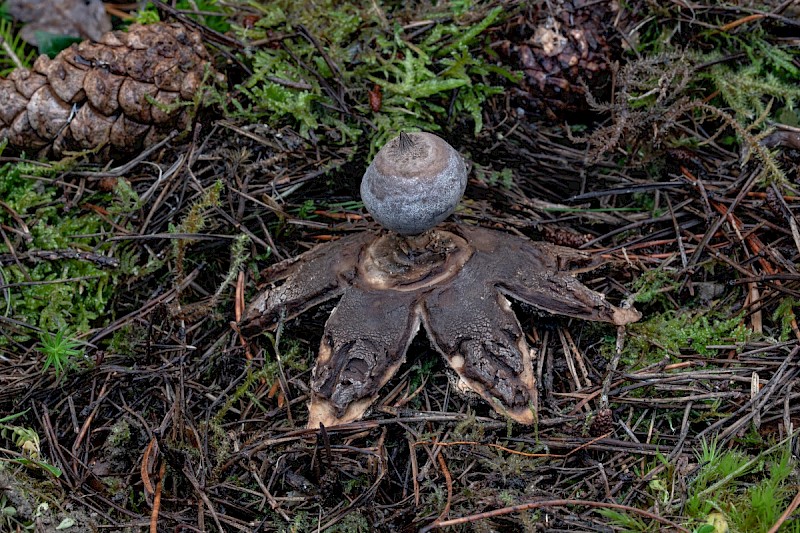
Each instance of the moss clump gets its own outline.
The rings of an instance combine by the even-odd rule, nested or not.
[[[107,442],[108,446],[117,447],[125,446],[131,439],[131,430],[130,425],[127,419],[121,418],[112,426]]]
[[[372,153],[398,131],[421,130],[436,131],[453,116],[466,115],[473,119],[476,132],[482,127],[482,105],[488,96],[501,92],[501,88],[490,84],[491,74],[514,78],[509,72],[488,62],[491,52],[473,55],[472,48],[481,47],[480,36],[485,29],[499,20],[502,11],[500,7],[467,19],[452,6],[425,16],[433,21],[428,27],[403,28],[402,19],[411,15],[401,8],[379,7],[372,2],[322,0],[314,3],[280,0],[252,6],[259,11],[260,18],[251,29],[239,28],[243,38],[253,41],[275,40],[276,46],[265,47],[243,59],[252,64],[254,74],[237,88],[246,98],[231,102],[230,113],[252,121],[291,121],[306,138],[322,133],[330,140],[351,144],[369,129]]]
[[[784,297],[780,302],[773,313],[772,320],[780,324],[780,331],[777,336],[781,342],[788,340],[793,333],[792,328],[792,324],[796,317],[794,309],[800,308],[800,300],[790,297]]]
[[[660,295],[676,287],[676,283],[673,274],[664,269],[646,270],[633,284],[633,290],[635,293],[635,301],[638,303],[651,303],[658,299]]]
[[[685,310],[666,312],[639,323],[629,325],[630,339],[626,348],[629,361],[635,358],[641,361],[651,362],[689,350],[704,356],[712,356],[716,351],[708,346],[738,344],[744,343],[749,337],[750,333],[739,316],[728,318],[717,312],[693,312]]]
[[[106,236],[112,229],[112,224],[86,205],[65,206],[60,199],[61,191],[48,179],[54,175],[53,171],[27,165],[7,163],[0,168],[0,196],[4,203],[0,211],[0,224],[11,229],[5,233],[9,239],[0,241],[0,264],[1,284],[6,286],[4,315],[20,322],[51,332],[67,329],[76,332],[86,332],[94,322],[107,316],[106,305],[112,294],[116,272],[87,260],[77,259],[24,259],[26,252],[39,251],[72,251],[100,253]],[[14,338],[21,341],[29,338],[27,333],[22,332]]]
[[[657,468],[662,472],[647,485],[647,491],[652,498],[659,501],[663,514],[675,514],[683,516],[684,525],[696,531],[712,532],[723,530],[765,533],[773,526],[796,492],[793,487],[798,481],[790,449],[784,444],[778,444],[758,455],[752,456],[738,450],[724,450],[717,444],[703,441],[697,456],[697,466],[691,477],[682,509],[678,509],[667,488],[674,486],[675,478],[679,474],[662,456],[642,474],[646,474]],[[622,525],[630,521],[631,517],[622,513],[604,513],[614,523]],[[723,529],[709,528],[709,524],[725,524]],[[797,524],[789,521],[789,530],[796,531]]]

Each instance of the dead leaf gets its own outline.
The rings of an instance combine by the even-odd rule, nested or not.
[[[105,10],[103,2],[99,0],[8,0],[6,3],[8,11],[14,18],[26,24],[21,31],[21,37],[30,44],[36,46],[40,45],[38,33],[73,37],[85,39],[98,40],[102,34],[111,30],[111,21]]]

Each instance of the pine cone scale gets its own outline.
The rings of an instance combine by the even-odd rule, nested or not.
[[[133,151],[141,149],[144,139],[149,132],[150,126],[136,122],[123,115],[113,123],[109,140],[113,146],[120,146],[126,143],[129,143]]]
[[[55,96],[49,86],[45,85],[35,92],[27,104],[27,113],[30,124],[37,134],[44,139],[55,138],[66,125],[71,113],[71,106]]]
[[[68,62],[58,62],[47,59],[42,61],[37,60],[34,69],[43,74],[57,96],[64,101],[70,103],[75,103],[83,99],[84,95],[83,91],[82,83],[85,76],[85,67],[82,69],[73,65]]]
[[[87,73],[83,86],[89,103],[100,113],[108,116],[117,112],[119,108],[119,94],[124,78],[113,74],[103,69],[94,69]]]
[[[5,127],[12,124],[14,120],[22,111],[26,109],[27,104],[27,100],[22,94],[17,91],[13,80],[0,80],[0,119]]]
[[[151,108],[152,123],[157,124],[164,124],[171,120],[172,116],[168,111],[179,101],[179,93],[170,91],[159,90],[154,99],[160,105],[153,105]]]
[[[48,144],[47,140],[40,137],[32,128],[27,113],[23,112],[13,121],[9,130],[8,137],[9,143],[15,146],[27,147],[37,149],[44,147]]]
[[[27,99],[30,99],[37,90],[47,82],[46,78],[36,73],[26,70],[18,70],[13,72],[9,77],[14,82],[16,90]]]
[[[74,146],[65,146],[65,149],[76,150],[95,143],[98,145],[104,145],[110,142],[111,130],[118,117],[110,117],[96,111],[91,104],[81,106],[70,124],[70,129],[71,137],[74,142]],[[63,145],[66,139],[60,141]]]
[[[498,53],[526,74],[520,82],[522,102],[551,116],[584,111],[589,108],[585,96],[585,86],[594,93],[607,87],[612,63],[621,57],[622,43],[615,25],[623,24],[620,3],[591,0],[552,0],[544,3],[538,2],[529,3],[520,15],[510,19],[496,45]]]

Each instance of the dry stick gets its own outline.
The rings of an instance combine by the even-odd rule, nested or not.
[[[758,261],[764,271],[769,275],[777,274],[777,270],[773,266],[761,253],[767,248],[760,239],[755,235],[751,233],[744,237],[740,236],[753,254],[759,257]],[[732,226],[739,236],[743,224],[740,219],[733,214],[733,210],[737,202],[742,196],[743,189],[731,205],[727,207],[720,203],[715,201],[711,201],[711,205],[723,216],[719,219],[719,224],[714,230],[715,232],[724,220],[729,220]],[[796,336],[800,341],[800,329],[792,312],[791,323],[791,327]],[[681,166],[681,171],[686,178],[697,183],[701,182],[687,169]],[[776,285],[781,285],[777,281]]]
[[[689,530],[667,519],[648,511],[620,504],[599,502],[584,500],[554,499],[531,502],[503,508],[492,511],[485,512],[432,524],[422,528],[419,533],[426,533],[432,529],[469,523],[479,520],[535,509],[546,507],[577,505],[581,505],[589,507],[618,509],[643,516],[669,526],[682,533],[691,533]]]
[[[240,343],[245,351],[245,357],[247,361],[251,361],[253,356],[246,338],[240,332],[238,325],[241,321],[245,308],[244,286],[245,286],[245,271],[240,271],[238,275],[235,291],[235,321],[229,324],[231,328],[236,333]]]
[[[265,484],[256,466],[253,461],[248,461],[248,468],[253,478],[261,489],[268,503],[273,510],[282,516],[287,523],[291,523],[293,521],[280,506],[279,502],[274,497]]]
[[[771,377],[768,384],[753,398],[742,406],[729,416],[713,424],[702,431],[694,438],[698,439],[726,424],[730,425],[716,437],[722,440],[738,430],[743,425],[753,417],[754,411],[760,409],[764,404],[777,389],[780,381],[792,361],[800,351],[800,346],[797,346],[790,352],[775,372]],[[745,415],[734,423],[730,424],[730,419],[748,410],[751,412]]]
[[[51,450],[60,465],[61,471],[65,474],[63,478],[71,489],[75,489],[77,485],[81,484],[77,472],[73,471],[70,476],[70,470],[67,469],[68,463],[62,451],[62,446],[59,445],[58,438],[54,429],[50,418],[49,411],[46,404],[42,404],[42,409],[41,422],[45,431],[45,435],[50,445]]]
[[[151,155],[179,135],[180,131],[174,130],[169,133],[167,137],[160,141],[148,147],[133,159],[124,164],[107,171],[70,171],[70,175],[81,177],[91,177],[95,178],[110,177],[120,177],[126,175],[135,167],[144,162]],[[52,168],[49,164],[45,168]]]
[[[575,385],[575,390],[580,391],[583,387],[578,376],[576,369],[572,351],[566,340],[562,327],[558,329],[559,335],[564,352],[565,358],[564,358],[571,376]]]
[[[12,61],[17,69],[23,69],[24,66],[19,58],[12,48],[4,38],[0,37],[0,42],[3,50]]]
[[[590,248],[594,245],[612,236],[635,229],[650,225],[654,225],[661,222],[667,222],[672,220],[671,215],[663,215],[658,217],[637,221],[612,230],[585,243],[578,247],[578,249],[583,250]],[[691,201],[685,201],[674,207],[677,210],[689,204]]]
[[[117,320],[96,333],[87,343],[93,344],[137,318],[144,316],[159,304],[171,301],[178,293],[193,282],[202,270],[204,265],[200,264],[187,276],[183,280],[178,286],[144,304],[141,308]]]
[[[793,433],[793,425],[791,419],[791,404],[790,399],[792,395],[793,383],[789,383],[787,387],[786,394],[784,398],[784,410],[783,417],[784,429],[788,435]]]
[[[420,488],[418,476],[419,476],[419,467],[415,447],[416,443],[412,442],[410,438],[408,438],[409,449],[412,469],[412,481],[414,493],[415,505],[420,506]]]
[[[800,251],[800,230],[798,227],[797,221],[787,203],[785,198],[778,189],[774,182],[770,186],[775,195],[776,202],[780,205],[781,209],[780,209],[784,217],[788,221],[792,238],[799,253]],[[764,196],[767,196],[765,192]]]
[[[543,374],[544,362],[547,356],[549,340],[549,331],[545,331],[542,336],[540,345],[541,347],[541,352],[538,356],[536,374],[536,382],[538,387],[541,387],[543,382]],[[534,395],[538,398],[538,394]],[[537,409],[537,413],[539,412]]]
[[[156,460],[158,452],[157,447],[157,441],[155,437],[152,437],[145,449],[140,467],[140,474],[144,490],[146,495],[154,494],[155,489],[150,479],[149,468],[150,459]]]
[[[123,20],[128,21],[135,19],[135,17],[128,12],[124,11],[123,10],[108,4],[104,4],[105,11],[110,15],[115,16]]]
[[[212,517],[220,532],[220,533],[224,533],[225,529],[223,528],[212,502],[208,497],[208,496],[200,485],[189,464],[187,462],[184,466],[182,470],[185,477],[190,482],[198,496],[200,497],[212,516]]]
[[[16,211],[3,201],[0,201],[0,207],[9,213],[9,214],[20,228],[19,232],[24,239],[29,242],[33,239],[29,228],[20,215]],[[13,250],[12,248],[9,249]]]
[[[760,175],[754,172],[743,186],[738,194],[727,209],[727,212],[733,212],[735,208],[739,205],[746,195],[752,188]],[[725,215],[719,217],[713,222],[704,235],[704,240],[709,239],[718,231],[727,218]],[[699,260],[703,249],[702,243],[696,249],[689,261],[689,268],[693,267]],[[703,183],[699,179],[692,175],[690,171],[684,167],[680,167],[684,176],[695,184],[699,184]]]
[[[689,401],[686,405],[684,411],[684,415],[682,420],[681,429],[679,434],[677,443],[668,457],[668,461],[671,462],[677,458],[681,453],[689,431],[689,419],[693,402]]]
[[[766,273],[771,275],[778,273],[775,268],[762,254],[767,247],[763,243],[756,235],[751,233],[743,237],[743,241],[747,244],[753,254],[759,257],[758,261],[762,268]],[[743,225],[740,219],[734,215],[722,205],[714,201],[713,205],[720,213],[728,217],[738,236]],[[792,311],[791,326],[793,331],[798,339],[800,339],[800,330]],[[780,287],[780,282],[776,281],[775,284]]]
[[[282,312],[274,339],[274,349],[278,370],[278,375],[281,389],[286,402],[286,406],[287,418],[290,425],[294,425],[291,409],[292,400],[287,379],[284,371],[282,359],[279,347],[285,319],[285,313]]]
[[[727,32],[743,24],[764,18],[766,15],[762,13],[755,13],[741,18],[728,23],[724,25],[719,27],[719,31]]]
[[[669,194],[664,194],[671,218],[673,223],[673,227],[675,231],[676,241],[678,246],[683,268],[687,268],[688,260],[682,237],[681,236],[680,227],[674,212],[671,200]]]
[[[420,445],[433,444],[439,447],[444,447],[465,445],[478,446],[485,446],[501,450],[511,454],[531,458],[550,458],[565,459],[582,450],[588,448],[594,444],[608,437],[611,433],[607,433],[579,445],[565,454],[541,453],[533,453],[516,450],[494,443],[482,443],[475,441],[452,441],[448,442],[438,441],[421,441],[414,443],[414,446]]]
[[[373,452],[367,452],[378,457],[378,470],[375,481],[366,491],[364,491],[345,507],[333,515],[333,518],[326,523],[319,526],[319,530],[327,530],[333,526],[353,509],[362,507],[373,500],[374,496],[386,473],[385,463],[377,453]]]
[[[429,457],[428,459],[422,467],[420,475],[423,478],[427,478],[428,469],[432,466],[433,462],[436,461],[439,454],[443,453],[444,445],[441,444],[444,439],[449,438],[450,432],[449,430],[444,432],[442,438],[418,443],[425,445],[425,450]],[[430,450],[427,445],[433,445]],[[431,423],[427,425],[431,428]]]
[[[614,355],[608,367],[608,370],[603,382],[601,390],[600,409],[607,408],[609,404],[609,393],[613,376],[620,361],[624,345],[625,335],[625,330],[624,326],[618,326],[617,332]]]
[[[568,416],[575,416],[584,405],[599,395],[602,395],[601,398],[600,408],[608,407],[608,396],[612,387],[617,387],[623,384],[626,380],[638,378],[642,374],[642,370],[629,374],[625,374],[625,378],[617,380],[612,383],[611,378],[620,358],[615,355],[601,387],[585,395],[574,394],[573,397],[581,399],[568,414]],[[664,371],[685,368],[695,364],[691,361],[672,364],[664,367]],[[621,348],[616,351],[621,357]],[[650,377],[662,377],[656,374]],[[618,342],[621,340],[618,335]],[[676,378],[680,379],[677,375]]]
[[[238,50],[243,50],[244,46],[241,42],[229,36],[212,29],[207,26],[188,16],[164,2],[159,0],[152,0],[157,8],[167,13],[185,25],[190,27],[203,34],[204,38],[208,40],[224,46],[228,46]],[[248,74],[252,73],[247,68]]]
[[[590,387],[593,385],[589,377],[589,375],[583,356],[574,341],[568,329],[562,328],[566,340],[569,347],[570,347],[583,377],[586,387]]]
[[[107,395],[107,389],[111,376],[110,372],[107,376],[98,396],[94,403],[94,407],[92,411],[86,419],[75,442],[74,443],[71,450],[73,457],[73,471],[77,473],[77,459],[79,455],[79,449],[83,440],[85,437],[94,418]]]
[[[55,261],[69,259],[91,262],[101,268],[117,268],[119,265],[119,260],[108,256],[68,248],[59,250],[34,250],[19,255],[13,254],[0,254],[0,266],[15,264],[19,261],[28,261],[32,262],[45,261]]]
[[[159,478],[156,485],[152,511],[150,519],[150,533],[157,533],[158,518],[160,509],[160,503],[163,485],[163,480],[166,469],[166,463],[162,461],[159,471]]]
[[[440,466],[444,475],[447,489],[447,499],[443,510],[434,522],[427,527],[436,527],[436,524],[441,523],[443,518],[449,514],[453,493],[453,487],[452,478],[444,460],[442,453],[439,453],[437,457]]]

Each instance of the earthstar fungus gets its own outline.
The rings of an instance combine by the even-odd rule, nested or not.
[[[571,249],[534,241],[493,230],[455,223],[438,224],[453,211],[466,185],[466,169],[458,153],[443,140],[429,133],[411,133],[393,139],[378,154],[364,176],[361,189],[366,208],[390,230],[360,232],[314,248],[296,258],[271,266],[263,274],[273,286],[257,295],[248,308],[241,330],[248,336],[276,328],[281,320],[289,320],[328,300],[340,299],[325,325],[316,365],[312,373],[308,427],[331,426],[360,419],[404,361],[408,346],[422,325],[432,343],[458,375],[458,387],[478,393],[497,411],[523,424],[535,423],[537,395],[534,370],[535,351],[529,346],[508,298],[521,301],[547,313],[623,325],[640,319],[638,311],[616,307],[574,278],[573,270],[590,265],[590,255]]]

